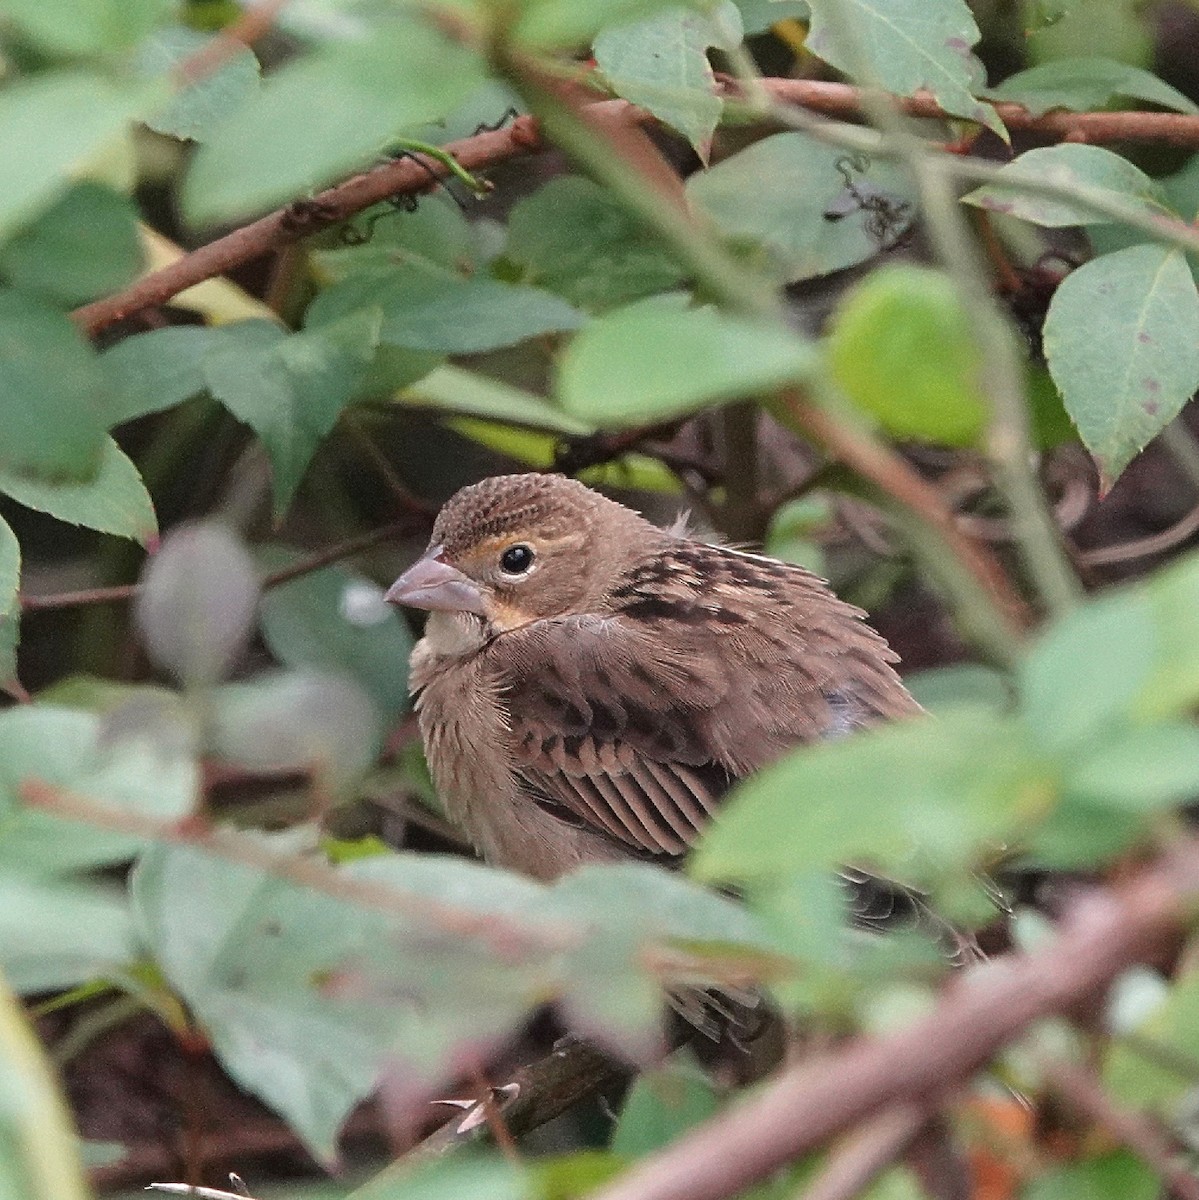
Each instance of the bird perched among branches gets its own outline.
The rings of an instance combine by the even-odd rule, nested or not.
[[[655,527],[638,514],[566,477],[530,474],[490,478],[461,490],[440,510],[426,554],[389,589],[388,600],[431,611],[423,637],[413,652],[411,680],[431,773],[449,813],[488,861],[548,880],[582,863],[634,857],[671,860],[686,854],[733,783],[799,744],[846,734],[861,726],[921,712],[891,666],[897,657],[854,607],[838,599],[820,579],[801,567],[703,542]]]
[[[548,881],[580,864],[634,858],[677,864],[696,841],[732,784],[802,743],[844,735],[860,727],[921,712],[892,667],[897,657],[856,608],[838,599],[823,581],[799,566],[703,542],[657,527],[629,509],[562,475],[525,474],[490,478],[457,492],[440,510],[427,551],[387,592],[390,601],[430,611],[424,636],[413,651],[411,678],[423,741],[437,792],[486,860]],[[893,903],[863,875],[853,878],[868,907]]]

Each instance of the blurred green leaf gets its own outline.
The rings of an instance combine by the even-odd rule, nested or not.
[[[55,484],[0,468],[0,491],[29,508],[46,513],[60,520],[114,535],[128,537],[146,546],[157,537],[157,523],[153,504],[137,469],[112,438],[105,438],[99,466],[94,476],[83,483],[59,482]]]
[[[773,514],[764,542],[764,550],[768,555],[803,566],[823,578],[827,576],[827,566],[824,551],[819,539],[828,528],[833,518],[831,507],[825,498],[818,496],[806,496],[785,503]]]
[[[749,879],[815,868],[833,869],[845,862],[867,862],[901,878],[923,878],[925,866],[950,867],[969,861],[983,846],[1011,839],[1048,811],[1057,791],[1056,769],[1017,720],[983,709],[967,707],[939,712],[937,719],[917,719],[829,743],[800,749],[739,785],[693,855],[691,870],[707,880]]]
[[[963,196],[963,202],[1045,226],[1070,226],[1108,222],[1116,219],[1089,206],[1085,200],[1088,192],[1107,202],[1122,202],[1148,216],[1168,215],[1158,184],[1126,159],[1102,147],[1065,143],[1026,151],[1000,169],[998,179]],[[1023,180],[1052,184],[1080,192],[1078,199],[1060,199],[1021,189]]]
[[[1090,803],[1132,812],[1174,805],[1199,798],[1199,730],[1192,723],[1170,722],[1121,731],[1087,746],[1085,753],[1065,773],[1063,782],[1066,792]]]
[[[0,467],[56,480],[86,480],[94,474],[102,458],[105,443],[102,419],[104,378],[94,354],[67,317],[38,298],[12,290],[0,289],[0,426],[5,431],[0,446]]]
[[[1119,1150],[1109,1152],[1099,1157],[1057,1166],[1030,1181],[1022,1194],[1024,1200],[1152,1200],[1161,1194],[1162,1181],[1155,1171],[1129,1151]]]
[[[654,232],[633,217],[597,183],[577,175],[556,178],[516,204],[510,216],[505,256],[524,270],[526,282],[546,288],[587,309],[601,311],[672,287],[683,281],[683,271],[669,255]]]
[[[363,1186],[350,1193],[349,1200],[532,1200],[525,1174],[526,1164],[517,1165],[499,1156],[473,1152],[468,1154],[459,1153],[430,1161],[414,1163],[405,1170],[384,1170]]]
[[[987,89],[988,99],[1020,103],[1036,117],[1056,108],[1080,111],[1102,109],[1118,101],[1137,100],[1186,113],[1199,113],[1199,107],[1184,95],[1147,70],[1105,58],[1059,58],[1016,73],[994,88]]]
[[[788,283],[826,274],[866,260],[899,241],[913,220],[915,196],[904,170],[887,160],[860,158],[799,132],[784,132],[759,140],[708,170],[691,174],[686,186],[688,199],[714,222],[724,234],[760,247],[764,260],[763,266]]]
[[[1175,417],[1199,385],[1199,294],[1183,253],[1160,245],[1141,245],[1099,257],[1070,273],[1055,291],[1044,325],[1044,350],[1049,369],[1084,442],[1098,463],[1105,492],[1137,453]]]
[[[19,599],[21,552],[17,537],[7,522],[0,518],[0,684],[6,685],[15,682],[17,675],[16,652],[19,641],[21,613]]]
[[[260,71],[258,60],[248,47],[242,46],[224,52],[223,60],[212,72],[182,88],[167,104],[152,113],[145,122],[156,132],[176,138],[203,141],[225,119],[246,103],[258,91]],[[210,43],[213,37],[182,26],[160,28],[138,46],[137,67],[149,76],[165,76]]]
[[[710,952],[718,959],[724,950],[744,964],[748,955],[778,956],[779,945],[747,909],[686,879],[645,863],[584,866],[556,881],[544,912],[594,924],[599,913],[613,916],[563,955],[564,1003],[572,1028],[601,1038],[637,1060],[652,1056],[661,1046],[662,984],[705,986],[715,979],[702,963],[702,952]],[[695,962],[672,962],[664,949],[672,944],[700,955]]]
[[[575,0],[520,0],[514,31],[516,40],[532,48],[547,49],[556,47],[569,48],[585,44],[599,31],[610,26],[626,24],[666,8],[678,6],[677,0],[592,0],[584,5]],[[701,7],[698,3],[688,7]]]
[[[87,1200],[91,1193],[84,1178],[71,1118],[58,1089],[54,1071],[46,1059],[37,1037],[4,979],[0,976],[0,1194],[20,1200]]]
[[[465,278],[412,264],[383,271],[358,271],[322,293],[310,308],[306,320],[310,330],[370,307],[383,313],[379,334],[380,342],[397,348],[452,353],[475,353],[511,345],[538,335],[578,328],[586,318],[561,298],[537,288],[485,278]]]
[[[1009,679],[997,670],[977,664],[955,663],[946,666],[928,669],[906,676],[904,682],[921,705],[934,712],[944,707],[965,704],[989,706],[997,710],[1010,708],[1013,701],[1013,692]]]
[[[1199,1068],[1194,1048],[1199,1042],[1199,972],[1189,969],[1170,983],[1166,998],[1129,1031],[1135,1034],[1136,1041],[1118,1041],[1111,1048],[1103,1070],[1104,1083],[1118,1102],[1140,1108],[1146,1107],[1168,1116],[1178,1103],[1194,1086],[1194,1078],[1170,1065],[1171,1059]],[[1139,1053],[1136,1042],[1160,1048],[1160,1054]]]
[[[373,354],[381,328],[377,307],[354,312],[330,323],[289,335],[268,322],[245,322],[224,330],[223,341],[204,355],[202,371],[210,392],[261,437],[271,461],[273,472],[272,489],[277,513],[286,509],[316,449],[355,394]]]
[[[53,0],[0,0],[0,18],[7,18],[51,54],[76,56],[99,55],[127,49],[139,42],[171,11],[171,0]]]
[[[724,106],[716,91],[715,76],[707,57],[709,47],[728,51],[742,41],[740,14],[735,5],[725,2],[706,14],[682,7],[670,8],[635,23],[604,28],[593,41],[593,56],[600,71],[616,94],[647,110],[665,124],[681,132],[706,164],[710,153],[712,136]]]
[[[183,192],[184,210],[192,221],[200,224],[249,215],[308,192],[368,162],[417,124],[444,117],[483,80],[481,61],[473,52],[448,40],[426,23],[406,16],[380,21],[359,35],[328,43],[267,77],[260,91],[213,131],[197,153]]]
[[[125,286],[141,271],[144,257],[134,204],[126,197],[102,185],[84,181],[73,186],[39,218],[0,247],[0,273],[12,285],[64,306],[76,305]]]
[[[150,839],[145,835],[103,829],[103,813],[112,812],[118,825],[123,815],[167,822],[180,820],[190,813],[198,793],[199,773],[184,731],[168,736],[161,721],[140,730],[133,721],[115,727],[93,714],[38,703],[0,712],[0,865],[30,875],[48,875],[126,861]],[[25,803],[26,788],[53,799],[58,793],[95,808],[97,816],[92,824],[82,816],[60,816]]]
[[[545,950],[509,939],[498,953],[488,948],[496,912],[525,909],[543,891],[536,885],[458,860],[397,854],[361,860],[337,870],[349,887],[381,888],[402,902],[398,909],[305,889],[261,870],[211,857],[191,848],[154,847],[135,869],[132,890],[141,927],[166,975],[209,1034],[222,1063],[234,1079],[278,1110],[320,1158],[331,1161],[337,1131],[353,1105],[372,1089],[386,1064],[392,1098],[425,1099],[430,1086],[447,1074],[451,1057],[486,1052],[546,988]],[[289,839],[261,840],[266,857],[288,858]]]
[[[259,576],[253,560],[236,536],[219,522],[175,526],[145,570],[134,606],[135,622],[150,655],[157,664],[187,686],[209,686],[225,676],[243,650],[252,632],[260,586]]]
[[[811,0],[811,28],[804,45],[814,54],[849,75],[863,72],[857,82],[908,97],[923,88],[931,93],[946,112],[982,124],[1007,140],[1005,129],[991,106],[974,98],[981,75],[971,50],[981,35],[965,0],[855,0],[840,5],[838,20],[829,19],[826,12],[834,0]],[[853,27],[855,46],[842,45],[839,20]]]
[[[1019,672],[1022,711],[1029,725],[1048,746],[1073,747],[1105,730],[1121,725],[1152,677],[1158,638],[1151,602],[1144,588],[1129,589],[1102,595],[1052,624],[1025,658]]]
[[[225,684],[211,691],[206,749],[218,759],[257,773],[295,772],[311,775],[321,794],[338,799],[373,764],[380,748],[383,731],[378,711],[358,683],[342,675],[320,674],[311,670],[259,674],[252,681]]]
[[[383,589],[373,581],[340,565],[333,565],[272,588],[264,594],[260,607],[260,622],[264,638],[272,652],[285,666],[340,673],[356,681],[371,697],[386,722],[408,709],[408,659],[413,645],[409,627],[396,609],[385,602]],[[299,557],[289,552],[273,552],[266,559],[271,569],[282,568]]]
[[[637,1159],[664,1147],[691,1128],[712,1116],[720,1109],[720,1103],[711,1080],[685,1058],[674,1057],[660,1068],[642,1073],[637,1077],[625,1098],[610,1146],[613,1153]]]
[[[5,164],[4,188],[0,191],[0,239],[30,221],[47,204],[68,188],[74,176],[124,135],[129,124],[147,105],[148,91],[119,87],[98,73],[65,70],[47,72],[28,79],[19,80],[0,90],[0,161]],[[44,5],[41,0],[25,0],[30,9],[44,10],[56,25],[61,22],[56,10]]]
[[[720,313],[711,308],[684,310],[679,296],[639,302],[595,320],[572,340],[559,362],[557,391],[567,410],[599,424],[616,426],[646,424],[681,415],[715,402],[746,397],[805,378],[814,369],[815,351],[801,336]]]
[[[0,969],[16,992],[26,994],[63,990],[128,967],[139,951],[130,908],[124,893],[109,885],[86,885],[28,877],[15,871],[0,876]]]
[[[982,390],[982,362],[971,319],[963,307],[953,282],[938,272],[919,267],[898,265],[880,268],[849,294],[836,313],[826,344],[832,378],[855,404],[876,418],[891,435],[947,445],[975,445],[987,427],[989,408]]]

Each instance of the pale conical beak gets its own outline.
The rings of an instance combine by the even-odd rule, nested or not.
[[[477,585],[460,571],[441,560],[442,546],[433,546],[420,559],[401,575],[386,593],[385,599],[391,603],[433,611],[462,612],[487,616],[482,595]]]

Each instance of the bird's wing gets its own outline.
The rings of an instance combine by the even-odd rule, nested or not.
[[[798,568],[677,539],[677,547],[628,575],[614,592],[611,613],[537,622],[496,638],[490,649],[511,728],[515,768],[535,799],[561,816],[588,824],[638,852],[653,855],[681,855],[693,844],[732,782],[800,743],[840,734],[883,717],[919,711],[889,666],[893,655],[853,608],[836,599],[819,580]]]

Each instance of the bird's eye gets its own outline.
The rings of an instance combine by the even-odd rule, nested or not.
[[[534,558],[534,551],[527,544],[516,544],[505,549],[501,555],[500,560],[501,569],[508,575],[520,575],[526,573],[532,565]]]

